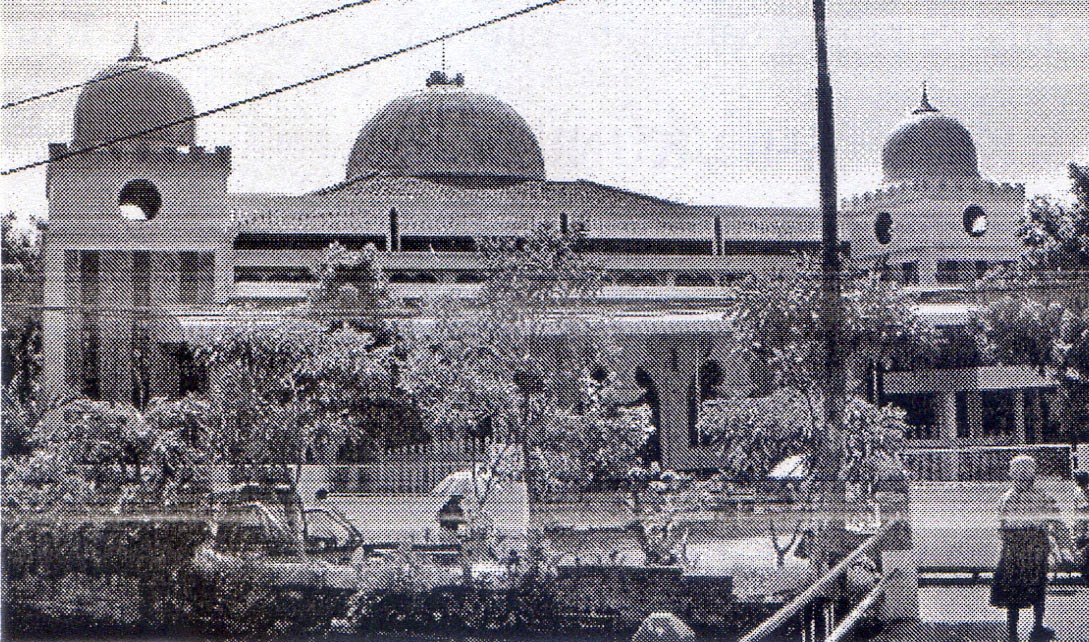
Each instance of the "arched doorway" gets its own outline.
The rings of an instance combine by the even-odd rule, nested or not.
[[[702,433],[699,427],[702,406],[705,401],[718,398],[721,394],[720,390],[724,380],[722,366],[716,360],[708,360],[702,364],[690,382],[687,401],[688,411],[688,438],[690,447],[705,446],[710,445],[711,435]]]
[[[649,465],[653,462],[660,462],[662,453],[661,446],[661,409],[660,398],[657,384],[643,367],[637,367],[634,373],[635,383],[644,391],[630,406],[648,405],[651,415],[651,422],[654,428],[639,454],[645,465]]]

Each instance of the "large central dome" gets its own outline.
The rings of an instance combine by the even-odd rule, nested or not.
[[[193,117],[194,111],[191,97],[175,77],[146,67],[152,61],[141,53],[138,40],[134,40],[132,52],[98,73],[82,91],[75,107],[73,134],[73,145],[84,147],[132,135],[170,123]],[[194,144],[195,124],[191,121],[141,135],[120,145],[189,146]]]
[[[971,136],[965,127],[957,120],[944,115],[930,105],[924,88],[921,103],[907,120],[902,123],[891,133],[884,146],[882,158],[885,183],[903,183],[919,181],[966,180],[979,179],[976,148]]]
[[[348,179],[373,173],[434,179],[544,180],[544,165],[537,139],[523,118],[507,104],[492,96],[463,90],[460,75],[452,80],[436,71],[429,80],[427,90],[400,97],[389,103],[363,127],[352,149],[346,173]]]

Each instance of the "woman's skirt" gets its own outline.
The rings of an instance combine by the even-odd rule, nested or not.
[[[1047,581],[1050,542],[1047,528],[1030,528],[1006,529],[1001,530],[1002,544],[1001,555],[992,586],[990,600],[992,606],[1003,608],[1026,608],[1044,600]]]

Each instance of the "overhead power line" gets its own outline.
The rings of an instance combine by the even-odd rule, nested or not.
[[[197,120],[255,102],[389,59],[484,28],[554,5],[560,4],[566,0],[547,0],[494,18],[382,54],[345,67],[258,94],[189,116],[89,146],[72,150],[49,158],[6,169],[0,172],[0,176],[5,176],[102,149],[118,143],[139,138],[146,135]]]
[[[335,14],[339,12],[378,1],[376,0],[356,0],[330,9],[300,17],[239,35],[217,42],[199,47],[159,59],[151,61],[144,65],[126,69],[78,83],[60,87],[55,89],[3,104],[0,109],[7,109],[111,79],[131,73],[138,70],[169,62],[221,47],[287,27]]]

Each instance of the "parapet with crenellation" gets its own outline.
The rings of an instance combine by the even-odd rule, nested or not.
[[[62,162],[66,165],[102,165],[132,162],[174,163],[188,167],[198,166],[207,167],[230,167],[232,153],[230,146],[216,146],[212,149],[197,145],[186,147],[171,146],[157,147],[150,146],[145,143],[120,143],[100,148],[83,148],[65,143],[49,143],[49,155],[51,163]]]
[[[1024,199],[1025,188],[1023,184],[998,182],[983,180],[958,181],[954,180],[934,180],[887,184],[874,190],[843,199],[842,208],[863,208],[879,204],[894,203],[923,198],[940,199],[962,198],[969,195],[1001,200]]]

